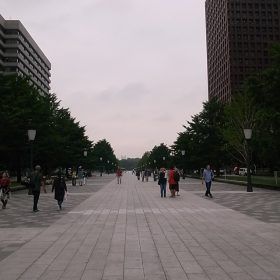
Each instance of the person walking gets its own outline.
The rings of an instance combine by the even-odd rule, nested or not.
[[[1,194],[0,194],[2,205],[2,209],[6,209],[6,206],[10,197],[10,179],[7,171],[3,172],[2,177],[0,181],[0,190]]]
[[[79,166],[78,171],[78,175],[77,173],[78,177],[79,186],[82,186],[83,184],[84,177],[84,173],[82,167],[83,166]]]
[[[171,193],[171,197],[175,197],[176,182],[174,178],[174,174],[175,172],[173,165],[169,171],[169,176],[168,180],[169,184],[169,188]]]
[[[137,179],[140,180],[140,170],[138,169],[137,168],[136,173]]]
[[[52,188],[52,192],[55,191],[55,197],[54,195],[55,201],[56,199],[59,207],[59,210],[62,210],[62,204],[64,200],[66,192],[67,192],[67,188],[66,184],[65,179],[62,174],[61,170],[58,170],[57,175],[54,179],[53,185]]]
[[[161,168],[159,174],[158,184],[160,185],[160,191],[161,197],[166,197],[166,189],[167,179],[166,172],[165,168]]]
[[[32,192],[34,198],[33,203],[33,212],[38,212],[38,203],[40,195],[41,186],[42,184],[42,180],[41,167],[38,165],[35,166],[35,170],[31,175],[31,181],[30,179]]]
[[[177,193],[177,196],[181,196],[179,194],[179,189],[180,173],[179,171],[175,166],[174,171],[174,179],[176,183],[175,186],[175,193]]]
[[[121,168],[119,167],[118,167],[116,172],[117,182],[119,184],[121,184],[122,172]]]
[[[202,185],[205,181],[206,189],[205,196],[209,197],[208,196],[209,194],[210,198],[214,198],[213,197],[210,190],[211,190],[211,188],[212,182],[214,178],[214,174],[210,167],[209,163],[204,170],[203,172],[202,181]]]

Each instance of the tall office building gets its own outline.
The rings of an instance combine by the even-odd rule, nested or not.
[[[270,62],[269,55],[269,49],[272,44],[279,41],[280,37],[280,0],[206,0],[205,4],[206,16],[207,50],[208,72],[208,90],[209,100],[216,98],[224,103],[229,102],[232,96],[241,86],[246,77],[258,72],[268,66]]]
[[[21,76],[29,76],[32,83],[42,93],[48,93],[50,89],[50,74],[51,64],[47,58],[25,28],[19,20],[5,20],[0,14],[0,74],[8,75],[16,73]]]

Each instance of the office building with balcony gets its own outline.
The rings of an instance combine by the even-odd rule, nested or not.
[[[245,79],[249,76],[260,72],[270,64],[269,50],[272,44],[280,41],[280,0],[205,0],[206,22],[207,52],[208,82],[208,92],[209,100],[215,98],[224,103],[230,102],[232,96],[236,91],[240,90]]]
[[[30,77],[30,81],[42,94],[50,92],[50,76],[51,64],[45,55],[19,20],[5,20],[0,14],[0,74],[8,75],[11,74],[16,74],[20,76],[26,76]]]

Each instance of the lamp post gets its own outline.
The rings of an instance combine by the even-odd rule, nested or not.
[[[186,153],[186,151],[185,150],[181,150],[181,152],[183,159],[183,164],[182,165],[183,169],[182,167],[183,173],[182,174],[182,178],[185,179],[184,165],[184,157]]]
[[[35,139],[36,135],[36,130],[34,129],[28,129],[27,134],[28,134],[28,138],[30,143],[30,169],[32,172],[33,166],[33,143]]]
[[[110,161],[108,159],[107,161],[107,174],[109,174],[109,165]]]
[[[246,154],[247,172],[247,192],[253,192],[252,184],[251,179],[251,161],[250,150],[250,146],[249,142],[252,137],[252,129],[250,128],[245,128],[244,130],[243,128],[244,135],[246,142]]]
[[[98,158],[100,159],[100,165],[101,163],[100,168],[100,176],[102,176],[103,169],[102,162],[103,158],[102,157]]]

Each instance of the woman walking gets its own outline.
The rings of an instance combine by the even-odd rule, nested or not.
[[[169,180],[168,178],[170,193],[171,191],[171,197],[175,197],[175,191],[177,183],[176,182],[174,178],[174,172],[175,174],[174,167],[172,166],[169,172]]]
[[[166,172],[165,168],[161,168],[159,174],[158,184],[160,185],[160,191],[161,197],[166,197],[166,189],[167,179]]]
[[[54,180],[52,190],[52,192],[55,191],[55,196],[54,198],[56,199],[60,210],[62,209],[62,204],[65,196],[65,192],[67,192],[67,188],[64,177],[62,176],[62,172],[60,171],[58,171],[57,176]]]
[[[0,181],[1,200],[2,204],[2,209],[6,209],[6,206],[10,197],[10,179],[7,172],[3,172],[2,177]]]

